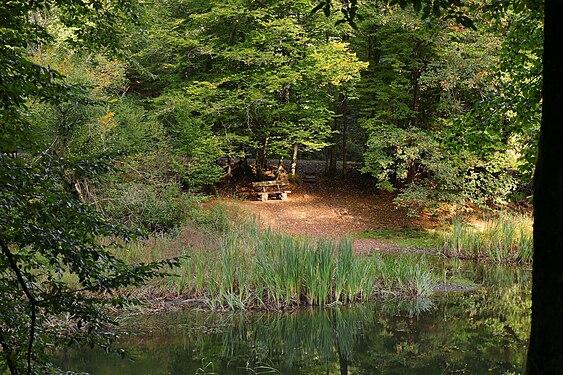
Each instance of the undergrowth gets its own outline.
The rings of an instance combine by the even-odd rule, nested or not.
[[[184,298],[199,301],[212,309],[285,309],[304,305],[321,306],[332,304],[345,304],[377,297],[422,296],[432,293],[431,268],[422,255],[406,254],[393,256],[374,254],[368,256],[354,254],[351,240],[334,241],[298,238],[265,230],[260,230],[253,219],[244,219],[240,216],[230,220],[227,230],[223,225],[213,232],[216,238],[198,246],[178,246],[181,239],[164,235],[153,237],[149,244],[133,243],[126,246],[122,256],[131,262],[149,261],[172,253],[171,247],[183,257],[179,267],[169,276],[153,282],[157,286]]]
[[[148,262],[172,256],[182,256],[180,266],[165,278],[153,281],[152,286],[185,299],[206,305],[212,309],[246,310],[251,309],[286,309],[304,305],[317,306],[344,304],[378,298],[426,296],[430,294],[436,281],[447,282],[438,276],[434,276],[431,267],[423,254],[380,254],[360,255],[353,252],[351,240],[316,240],[282,234],[260,229],[255,219],[238,212],[231,212],[221,203],[192,216],[191,223],[206,240],[197,243],[180,232],[173,236],[169,234],[154,235],[148,242],[127,244],[120,255],[129,262]],[[531,220],[526,216],[502,215],[475,226],[456,219],[450,229],[439,235],[421,230],[405,230],[392,232],[378,231],[388,237],[395,236],[402,245],[431,248],[443,247],[443,254],[449,257],[506,262],[530,263],[532,255]],[[372,236],[377,232],[369,232],[367,236]]]
[[[453,219],[451,230],[443,234],[443,252],[446,256],[479,260],[487,260],[496,263],[508,263],[531,264],[533,255],[532,218],[526,215],[506,213],[472,224],[458,218]]]

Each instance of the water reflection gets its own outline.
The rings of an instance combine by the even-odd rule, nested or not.
[[[130,324],[137,334],[123,339],[123,345],[129,348],[136,362],[124,361],[93,351],[84,353],[66,352],[61,359],[66,368],[98,374],[247,374],[270,373],[293,374],[415,374],[482,373],[505,374],[523,372],[530,319],[530,271],[494,267],[476,267],[461,263],[453,264],[440,264],[448,275],[463,279],[469,279],[483,286],[478,291],[463,293],[445,293],[436,295],[429,299],[391,301],[351,307],[338,307],[319,309],[305,309],[286,314],[266,313],[246,313],[212,314],[206,311],[173,313],[162,316],[145,317]]]

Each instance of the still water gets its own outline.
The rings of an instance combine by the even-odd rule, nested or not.
[[[332,307],[321,309],[303,309],[289,313],[212,313],[201,311],[178,312],[135,318],[126,324],[137,333],[123,338],[121,345],[128,349],[134,360],[123,359],[97,351],[65,352],[58,363],[68,370],[87,372],[94,375],[216,374],[506,374],[523,373],[530,320],[530,304],[531,274],[528,270],[474,266],[457,263],[444,268],[444,275],[449,278],[470,280],[480,285],[478,291],[439,293],[428,299],[387,301],[350,307]]]

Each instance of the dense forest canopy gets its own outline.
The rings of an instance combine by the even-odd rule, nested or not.
[[[336,160],[343,160],[346,174],[348,161],[362,162],[361,172],[372,176],[378,188],[398,192],[397,203],[418,212],[474,206],[491,207],[529,199],[540,117],[542,15],[529,9],[496,14],[493,8],[479,12],[472,20],[474,28],[462,26],[455,17],[427,13],[423,19],[414,9],[392,7],[377,1],[364,2],[354,28],[337,13],[310,12],[317,4],[313,1],[252,1],[206,2],[185,0],[164,2],[144,7],[140,28],[134,28],[124,42],[130,53],[128,60],[119,60],[107,50],[95,53],[76,49],[52,9],[40,18],[53,33],[51,41],[29,51],[34,61],[66,76],[66,81],[83,87],[78,105],[42,102],[30,105],[30,117],[47,121],[34,121],[45,148],[59,155],[94,156],[101,153],[126,154],[116,163],[123,172],[96,186],[96,181],[80,181],[81,193],[91,196],[143,191],[145,195],[174,196],[184,189],[194,192],[218,182],[229,172],[216,162],[220,160],[254,159],[259,172],[269,159],[326,158],[328,173],[336,174]],[[105,210],[114,214],[124,211],[119,202],[112,202]]]
[[[471,204],[483,206],[499,205],[529,196],[540,110],[542,26],[540,16],[531,11],[498,18],[484,13],[474,20],[476,30],[461,26],[453,20],[430,15],[422,21],[413,10],[395,10],[380,2],[367,3],[355,30],[346,23],[338,23],[339,15],[326,16],[308,11],[314,2],[256,2],[235,1],[226,3],[164,3],[157,9],[147,9],[147,16],[153,23],[154,30],[135,38],[134,47],[139,64],[127,73],[135,82],[128,91],[145,109],[171,139],[168,143],[175,153],[182,186],[193,189],[218,181],[222,174],[215,163],[218,157],[240,158],[251,157],[261,169],[267,159],[296,158],[298,151],[317,158],[324,155],[310,152],[323,150],[332,174],[336,173],[336,159],[363,162],[363,173],[373,175],[379,188],[399,192],[397,202],[415,209],[439,209],[445,203],[462,207]]]
[[[2,144],[3,152],[24,152],[23,143],[58,157],[95,158],[100,155],[121,155],[113,165],[122,172],[91,181],[86,175],[68,178],[85,201],[98,201],[97,197],[135,189],[158,195],[175,194],[170,186],[194,192],[218,182],[227,172],[216,162],[221,158],[253,158],[260,170],[268,159],[327,158],[328,173],[336,174],[336,160],[362,162],[362,172],[371,175],[379,188],[398,192],[397,203],[419,210],[437,210],[445,203],[460,208],[469,205],[492,206],[529,198],[540,116],[542,15],[527,8],[499,14],[486,8],[472,19],[474,28],[462,26],[457,18],[428,13],[422,19],[416,10],[395,8],[378,1],[364,2],[354,28],[337,13],[310,12],[317,4],[313,1],[247,1],[207,2],[183,0],[162,2],[136,9],[138,27],[118,27],[127,34],[120,47],[105,28],[115,27],[128,14],[118,14],[93,31],[69,29],[76,20],[57,7],[20,7],[26,18],[18,20],[26,27],[16,47],[28,55],[24,65],[5,64],[6,71],[38,88],[28,91],[5,80]],[[106,43],[104,49],[93,51],[82,48],[81,43]],[[119,211],[118,202],[105,208],[108,212]]]

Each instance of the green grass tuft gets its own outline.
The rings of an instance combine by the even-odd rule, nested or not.
[[[526,215],[505,213],[479,223],[472,225],[458,218],[453,220],[451,231],[443,234],[443,252],[446,256],[476,259],[485,259],[497,263],[508,263],[531,264],[533,255],[532,218]]]
[[[436,231],[423,228],[404,227],[406,228],[380,228],[362,232],[357,235],[357,238],[364,239],[378,239],[395,245],[400,248],[436,249],[442,247],[443,241],[440,235]]]

